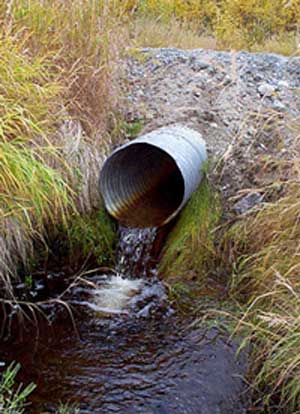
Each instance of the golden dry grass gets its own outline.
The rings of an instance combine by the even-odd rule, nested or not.
[[[300,310],[300,199],[300,159],[297,153],[294,160],[287,162],[288,179],[281,182],[281,195],[279,199],[265,204],[258,211],[240,219],[229,231],[226,235],[227,243],[227,255],[234,258],[232,265],[232,275],[230,281],[230,289],[231,295],[240,306],[239,311],[231,315],[236,321],[236,332],[244,333],[245,337],[243,345],[250,342],[252,346],[252,357],[254,362],[251,367],[251,379],[257,405],[263,410],[268,410],[272,405],[276,404],[278,412],[291,413],[300,412],[300,391],[299,384],[300,362],[299,354],[300,342],[299,314]]]
[[[121,5],[122,13],[127,17],[131,31],[131,36],[135,45],[158,47],[177,47],[185,49],[198,48],[229,50],[238,50],[245,49],[251,51],[259,51],[299,55],[299,43],[300,5],[298,0],[257,0],[253,1],[243,0],[192,0],[188,1],[182,0],[111,0],[112,9],[119,10]]]
[[[8,294],[12,296],[11,280],[16,276],[18,262],[28,262],[33,238],[42,238],[47,224],[67,223],[69,213],[90,211],[99,205],[97,181],[100,166],[104,156],[112,141],[108,133],[114,127],[118,104],[117,63],[121,45],[126,37],[121,22],[123,9],[113,10],[109,1],[88,0],[83,8],[81,0],[67,1],[13,0],[0,4],[0,143],[1,177],[0,182],[1,240],[2,252],[0,264],[0,278]]]
[[[166,47],[174,47],[182,49],[194,49],[198,48],[209,49],[217,49],[217,41],[211,34],[199,33],[195,26],[178,21],[179,20],[171,16],[167,23],[159,18],[138,17],[131,22],[130,29],[131,35],[133,39],[131,44],[135,47],[151,47],[155,48]]]

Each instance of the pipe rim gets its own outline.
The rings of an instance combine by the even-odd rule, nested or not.
[[[185,199],[185,185],[183,173],[173,157],[166,150],[161,148],[154,143],[142,142],[130,142],[115,150],[105,161],[100,172],[99,180],[100,192],[103,198],[105,206],[109,213],[123,224],[136,227],[151,227],[164,225],[174,218],[184,203]],[[176,201],[175,206],[159,220],[145,220],[146,225],[138,219],[124,218],[126,216],[122,213],[127,207],[127,211],[134,207],[134,203],[135,197],[141,197],[142,191],[142,187],[139,187],[137,193],[133,192],[134,197],[130,200],[126,199],[126,190],[119,179],[120,192],[123,197],[122,199],[114,190],[112,181],[109,176],[111,165],[126,152],[132,152],[140,147],[146,147],[155,153],[162,156],[163,161],[168,160],[166,164],[172,165],[177,176],[176,180],[181,183],[180,194],[180,199]],[[131,186],[136,186],[131,177]]]

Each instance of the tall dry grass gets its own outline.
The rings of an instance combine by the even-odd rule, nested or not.
[[[298,153],[293,160],[284,162],[286,175],[280,184],[281,189],[279,198],[262,206],[258,211],[240,219],[226,234],[227,248],[227,256],[233,258],[230,285],[231,295],[239,306],[239,311],[231,315],[236,321],[236,332],[245,334],[243,345],[251,343],[253,363],[251,367],[250,377],[256,404],[262,412],[296,413],[300,411],[300,389],[299,385],[300,363],[300,327],[299,322],[300,304],[300,158]]]
[[[1,3],[0,8],[0,180],[1,239],[0,282],[3,294],[13,298],[12,282],[17,276],[17,267],[20,262],[26,263],[31,253],[32,239],[43,238],[45,226],[68,222],[70,214],[89,211],[100,204],[97,185],[98,174],[105,152],[113,144],[109,131],[115,128],[118,106],[117,59],[126,34],[122,25],[122,6],[112,7],[112,1],[50,0],[14,0]]]
[[[198,48],[209,49],[217,49],[217,39],[213,36],[211,32],[207,31],[199,33],[197,25],[184,23],[172,16],[167,22],[158,18],[150,18],[146,15],[137,17],[132,20],[129,26],[132,39],[131,43],[133,47],[151,47],[155,48],[166,47],[174,47],[182,49],[194,49]]]

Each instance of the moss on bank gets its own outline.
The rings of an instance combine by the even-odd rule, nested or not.
[[[182,280],[190,281],[192,280],[198,282],[205,279],[215,256],[214,238],[213,231],[220,218],[220,206],[217,194],[214,191],[207,179],[204,179],[199,187],[187,205],[182,212],[168,238],[164,247],[160,264],[160,272],[169,283],[173,284]]]
[[[41,243],[39,239],[35,245],[34,254],[32,258],[25,267],[20,267],[20,273],[21,279],[25,282],[28,274],[32,275],[33,280],[40,277],[41,274],[51,272],[55,273],[60,272],[64,274],[65,284],[69,283],[66,279],[88,269],[96,269],[100,267],[107,268],[114,268],[115,262],[115,253],[117,242],[117,223],[108,214],[102,205],[99,209],[87,214],[82,214],[74,213],[65,224],[48,229],[46,239]]]
[[[90,215],[79,215],[75,216],[67,230],[70,244],[70,248],[71,254],[80,255],[84,257],[93,256],[99,266],[113,266],[115,259],[115,250],[117,239],[117,224],[107,213],[104,208],[100,208],[98,211]]]

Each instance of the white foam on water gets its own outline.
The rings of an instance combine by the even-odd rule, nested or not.
[[[116,275],[108,278],[108,280],[102,285],[98,288],[94,290],[94,297],[93,302],[94,306],[94,310],[102,312],[110,313],[114,314],[122,312],[126,307],[129,301],[134,295],[140,291],[144,284],[144,279],[129,279],[124,277],[120,275]]]

